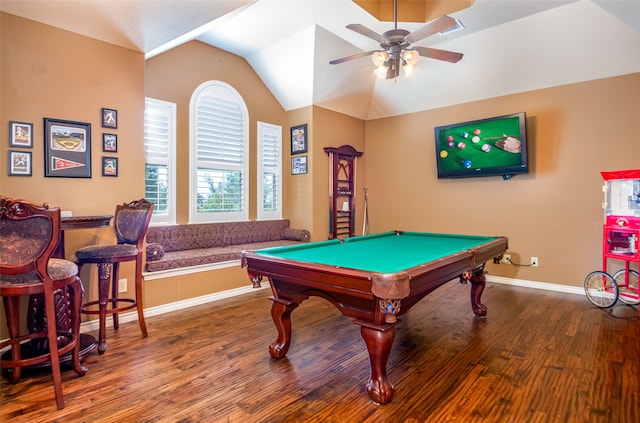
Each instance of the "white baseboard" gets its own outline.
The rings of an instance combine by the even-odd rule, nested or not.
[[[143,309],[145,318],[180,310],[195,306],[204,304],[253,292],[257,289],[268,289],[268,283],[259,288],[253,288],[252,286],[242,287],[188,299],[174,302],[166,304]],[[119,314],[119,322],[122,323],[133,321],[137,321],[137,311],[130,312]],[[81,332],[96,330],[99,328],[99,321],[96,320],[81,323]],[[107,319],[107,326],[112,326],[112,319]]]
[[[257,288],[248,286],[179,301],[159,306],[151,307],[144,310],[145,318],[163,314],[187,308],[237,296],[252,292]],[[530,288],[534,289],[547,290],[572,294],[585,295],[584,289],[580,287],[571,286],[534,281],[515,279],[497,276],[487,275],[487,282]],[[98,329],[98,320],[81,323],[81,332],[96,330]],[[137,312],[122,313],[119,317],[121,323],[133,321],[137,321]],[[107,319],[107,326],[112,326],[112,319]],[[268,289],[268,283],[267,283],[259,289]]]
[[[543,290],[547,290],[572,294],[582,295],[586,295],[583,287],[569,286],[565,285],[542,282],[517,279],[502,277],[498,276],[486,275],[487,282],[497,283],[509,285]]]

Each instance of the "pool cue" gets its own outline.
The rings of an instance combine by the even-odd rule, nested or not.
[[[368,235],[369,233],[368,211],[368,190],[365,186],[364,191],[364,207],[363,228],[363,235]]]

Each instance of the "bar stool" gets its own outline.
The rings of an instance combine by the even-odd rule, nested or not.
[[[77,267],[73,262],[51,257],[60,239],[60,227],[61,217],[60,208],[49,208],[48,204],[38,205],[26,200],[14,200],[0,195],[0,294],[3,300],[10,339],[0,342],[0,349],[11,348],[2,355],[0,367],[11,369],[9,379],[14,384],[20,379],[22,367],[50,362],[57,408],[64,409],[60,363],[60,357],[70,353],[73,370],[82,377],[87,371],[79,362],[80,313],[82,290]],[[45,318],[46,322],[26,335],[20,335],[20,296],[35,295],[43,297]],[[71,328],[67,330],[58,329],[58,313],[65,313],[55,307],[54,293],[61,290],[68,290]]]
[[[76,251],[77,263],[80,269],[84,264],[98,264],[98,300],[83,303],[82,314],[99,315],[98,353],[103,354],[106,349],[106,314],[112,314],[114,331],[119,329],[118,313],[137,308],[138,320],[143,337],[147,337],[147,331],[143,313],[142,278],[143,256],[143,245],[153,210],[154,204],[144,199],[116,206],[113,222],[113,226],[118,243],[114,245],[97,245],[84,247]],[[127,261],[135,261],[135,299],[118,297],[119,263]],[[109,295],[109,288],[111,284],[111,295]]]

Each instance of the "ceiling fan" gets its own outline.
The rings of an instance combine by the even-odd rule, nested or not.
[[[345,27],[378,42],[383,50],[376,50],[360,53],[330,61],[329,64],[338,64],[362,57],[372,55],[372,60],[377,67],[376,73],[389,79],[398,78],[401,66],[406,74],[410,74],[419,56],[455,63],[462,59],[463,54],[444,50],[418,46],[410,47],[410,45],[427,37],[450,29],[459,24],[455,19],[445,15],[428,23],[424,26],[411,33],[406,30],[397,28],[397,0],[394,0],[394,29],[385,32],[381,35],[361,24],[350,24]]]

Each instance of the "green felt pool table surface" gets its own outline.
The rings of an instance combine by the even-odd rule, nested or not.
[[[496,237],[450,234],[411,232],[386,232],[384,233],[348,238],[344,240],[332,240],[299,245],[258,250],[257,254],[299,261],[380,273],[394,273],[437,260],[462,251],[468,250],[496,239]]]

